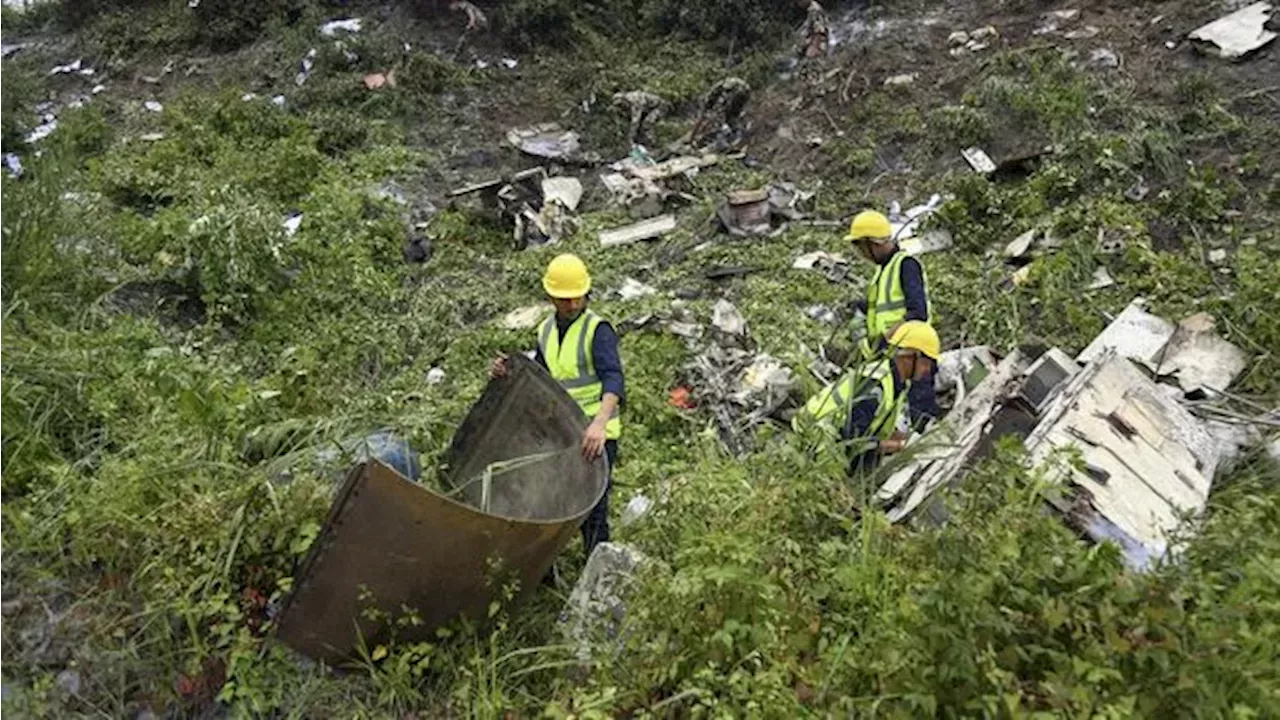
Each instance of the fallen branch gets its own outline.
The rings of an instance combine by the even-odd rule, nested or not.
[[[1280,91],[1280,85],[1257,89],[1234,96],[1228,100],[1228,105],[1242,100],[1251,99]]]

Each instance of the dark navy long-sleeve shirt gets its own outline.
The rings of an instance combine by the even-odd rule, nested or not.
[[[592,343],[592,359],[596,373],[600,379],[603,393],[613,393],[618,397],[620,405],[625,402],[625,383],[618,345],[619,339],[615,331],[607,321],[601,321],[597,325]],[[561,342],[569,327],[576,318],[562,318],[557,315],[555,319],[559,337]],[[534,359],[545,368],[549,367],[539,346]]]
[[[929,310],[923,270],[919,260],[913,257],[906,257],[900,267],[902,289],[905,297],[906,320],[930,321]],[[867,302],[865,296],[855,302],[855,308],[865,314],[867,310]],[[889,263],[889,256],[881,266]]]

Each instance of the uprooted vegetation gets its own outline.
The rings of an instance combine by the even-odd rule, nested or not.
[[[1087,545],[1041,508],[1054,487],[1010,445],[949,496],[950,522],[940,527],[892,527],[847,485],[838,453],[813,453],[782,426],[764,425],[741,460],[722,448],[708,409],[676,409],[666,399],[693,351],[679,336],[640,329],[622,336],[630,397],[613,507],[640,491],[663,500],[656,511],[614,534],[658,560],[629,605],[625,631],[602,664],[583,672],[555,626],[566,590],[542,588],[525,605],[494,605],[488,624],[444,629],[433,642],[377,644],[342,675],[304,661],[270,638],[272,618],[331,502],[335,467],[302,459],[282,478],[278,461],[381,427],[394,427],[426,456],[438,455],[485,382],[489,357],[532,345],[529,333],[496,323],[508,311],[540,301],[539,273],[556,251],[579,252],[593,269],[597,310],[618,322],[670,307],[664,294],[624,301],[610,293],[629,277],[688,297],[689,313],[706,320],[717,297],[733,299],[762,349],[803,373],[834,327],[804,309],[847,305],[859,287],[790,267],[804,251],[848,252],[837,229],[794,224],[778,237],[740,241],[712,235],[704,221],[723,192],[785,178],[814,191],[816,213],[837,220],[859,207],[950,196],[932,223],[953,233],[956,248],[926,256],[938,326],[946,346],[988,344],[1005,351],[1030,340],[1079,351],[1137,294],[1170,317],[1208,310],[1225,336],[1253,356],[1234,389],[1269,408],[1280,403],[1278,95],[1259,83],[1278,67],[1275,49],[1233,67],[1165,46],[1165,24],[1183,33],[1216,13],[1174,1],[1140,9],[1083,11],[1102,34],[1084,43],[1034,35],[1039,8],[891,7],[852,13],[816,82],[791,73],[788,29],[804,8],[755,2],[602,4],[523,0],[492,9],[495,37],[479,34],[457,48],[462,19],[440,9],[208,1],[95,5],[63,36],[55,12],[11,24],[50,34],[5,61],[3,151],[20,153],[23,176],[4,178],[4,709],[25,716],[192,714],[225,708],[237,716],[568,716],[1049,715],[1265,717],[1280,713],[1275,565],[1280,559],[1280,472],[1262,447],[1251,450],[1220,478],[1183,555],[1142,575],[1126,570],[1115,547]],[[622,156],[625,121],[608,106],[609,94],[643,86],[674,102],[656,134],[663,143],[685,132],[701,92],[729,72],[753,83],[746,158],[700,171],[676,232],[655,243],[601,249],[595,232],[627,220],[589,191],[582,228],[556,246],[513,252],[507,232],[473,207],[444,207],[448,189],[518,167],[514,151],[498,146],[507,127],[559,119],[608,159]],[[962,147],[1015,152],[1031,142],[1054,150],[1008,176],[982,177],[963,164]],[[1015,283],[998,249],[1033,227],[1061,241]],[[432,256],[424,265],[402,261],[408,216],[431,205]],[[1005,36],[986,53],[952,58],[947,34],[992,22]],[[365,24],[339,48],[315,28],[349,14]],[[23,143],[51,96],[59,127],[36,146]],[[1105,42],[1125,57],[1123,68],[1095,67],[1087,60]],[[81,53],[98,76],[47,75]],[[704,277],[709,266],[750,266],[758,271],[716,282]],[[394,68],[397,86],[367,91],[360,78]],[[576,540],[560,563],[571,576],[584,562]],[[1116,285],[1083,291],[1100,265]],[[314,70],[298,84],[299,61],[315,46]],[[664,42],[653,35],[675,22],[683,35]],[[884,85],[886,77],[916,71],[912,84]]]

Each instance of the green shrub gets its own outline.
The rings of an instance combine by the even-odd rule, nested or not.
[[[33,72],[11,64],[6,69],[5,79],[0,89],[0,147],[5,152],[17,152],[26,148],[25,137],[35,119],[34,100],[40,89],[40,78]]]

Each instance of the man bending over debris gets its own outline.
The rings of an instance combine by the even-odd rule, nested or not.
[[[620,112],[629,112],[630,124],[628,138],[628,145],[646,144],[651,138],[647,130],[663,116],[669,104],[662,98],[652,93],[637,90],[633,91],[615,93],[612,97],[613,106]]]
[[[899,452],[905,446],[906,436],[898,431],[898,424],[911,387],[932,380],[933,369],[940,354],[940,340],[935,330],[926,322],[908,321],[899,325],[889,340],[890,352],[878,358],[867,361],[807,401],[802,415],[793,420],[793,426],[799,429],[799,417],[806,416],[817,422],[832,424],[842,421],[841,438],[850,444],[851,474],[867,472],[877,467],[881,455]]]
[[[486,16],[481,9],[472,3],[465,0],[455,0],[449,4],[450,11],[457,12],[461,11],[465,13],[467,17],[467,21],[466,32],[472,32],[478,30],[486,30],[488,27],[488,21]]]
[[[864,211],[854,217],[847,236],[864,256],[878,266],[868,286],[866,296],[855,301],[855,308],[866,315],[865,334],[861,341],[863,359],[872,360],[887,348],[889,339],[901,325],[910,321],[931,322],[932,316],[924,268],[918,259],[910,256],[900,249],[887,217],[877,211]],[[932,370],[921,382],[912,385],[911,423],[919,429],[938,416]]]
[[[587,308],[591,283],[587,268],[581,259],[571,254],[562,254],[552,260],[542,279],[543,288],[555,309],[555,314],[542,322],[538,329],[537,359],[579,405],[590,420],[582,440],[582,453],[590,461],[605,453],[608,462],[609,478],[605,493],[586,519],[581,528],[587,557],[598,543],[609,541],[608,508],[612,471],[616,462],[621,428],[619,409],[625,398],[625,383],[618,348],[618,337],[611,325]],[[495,378],[506,375],[505,356],[494,360],[491,373]]]
[[[740,78],[730,77],[720,81],[710,89],[704,99],[701,110],[693,128],[686,137],[688,142],[698,146],[703,145],[709,136],[714,134],[723,127],[727,127],[735,142],[741,135],[741,122],[742,114],[750,94],[750,86]],[[718,117],[723,117],[721,128],[715,128],[712,124]]]
[[[808,3],[806,20],[802,28],[802,34],[804,41],[801,47],[801,56],[807,59],[815,59],[826,55],[829,45],[830,34],[828,17],[822,5],[816,0],[812,0]]]

